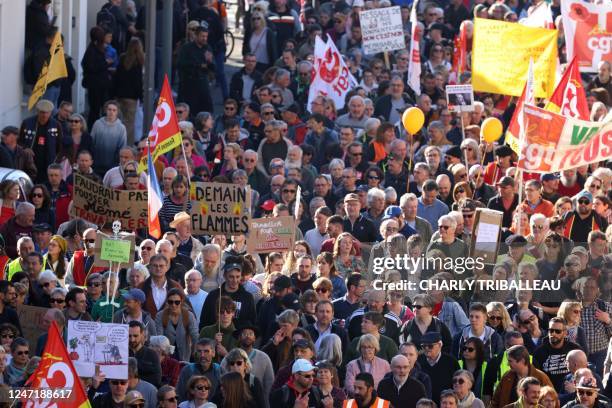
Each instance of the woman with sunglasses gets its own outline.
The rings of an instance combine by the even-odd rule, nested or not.
[[[12,342],[15,338],[19,337],[19,331],[17,327],[10,323],[2,323],[0,326],[0,345],[6,350],[10,350]],[[11,358],[11,354],[5,356],[5,362],[8,364]]]
[[[233,348],[225,357],[221,363],[221,369],[224,374],[234,373],[238,373],[243,380],[250,393],[250,398],[245,399],[242,405],[236,408],[259,407],[268,407],[267,395],[264,395],[263,388],[261,381],[251,372],[253,368],[250,360],[246,352],[240,348]],[[232,401],[226,401],[226,391],[220,388],[213,397],[211,401],[221,407],[227,407],[232,405]],[[223,385],[223,376],[221,382]]]
[[[414,296],[412,304],[413,308],[414,318],[405,323],[400,332],[400,343],[411,342],[417,345],[421,345],[421,339],[423,335],[429,332],[435,332],[440,333],[443,343],[442,350],[446,353],[450,353],[452,345],[452,336],[447,326],[440,320],[432,314],[433,309],[436,305],[435,301],[429,294],[419,294]]]
[[[490,302],[486,305],[487,311],[487,325],[495,330],[498,334],[503,335],[506,331],[510,331],[514,330],[510,316],[502,302]]]
[[[324,300],[332,301],[332,288],[333,286],[331,281],[327,278],[323,277],[318,277],[313,283],[313,288],[316,294],[319,301]]]
[[[376,166],[371,166],[363,173],[364,181],[369,189],[374,188],[380,188],[382,182],[384,178],[384,174],[380,168]]]
[[[119,279],[117,275],[109,271],[105,271],[102,276],[102,289],[103,293],[97,302],[92,306],[91,315],[93,320],[108,323],[112,322],[114,313],[123,308],[125,301],[119,290]],[[106,302],[108,301],[115,299],[113,302]]]
[[[157,395],[157,408],[177,408],[177,400],[178,402],[176,390],[173,386],[169,385],[164,385],[159,388]]]
[[[53,229],[55,225],[55,212],[51,210],[51,198],[48,190],[46,186],[42,184],[37,184],[31,189],[28,199],[35,207],[35,215],[34,224],[48,223]]]
[[[265,16],[262,12],[256,11],[251,15],[250,22],[251,30],[246,30],[243,42],[242,55],[255,54],[257,61],[256,70],[260,72],[265,72],[274,62],[278,56],[276,36],[275,31],[267,27],[267,21]]]
[[[472,189],[470,185],[467,181],[461,181],[454,185],[456,186],[453,189],[453,197],[454,201],[452,205],[452,211],[458,211],[460,201],[467,198],[471,198],[473,195]]]
[[[581,320],[582,304],[579,302],[571,300],[564,300],[559,307],[557,314],[557,317],[563,318],[566,322],[567,340],[579,345],[582,350],[588,355],[588,348],[585,331],[581,325]]]
[[[49,301],[50,307],[63,311],[66,305],[65,298],[66,298],[67,290],[61,287],[55,287],[50,293],[50,297]]]
[[[92,151],[93,141],[87,130],[87,123],[82,115],[74,113],[68,119],[71,142],[69,154],[68,158],[69,158],[71,164],[76,163],[78,153],[83,150]]]
[[[479,389],[475,384],[474,375],[468,370],[463,369],[455,372],[452,379],[453,386],[453,390],[459,401],[457,408],[484,408],[485,406],[483,402],[478,398],[476,396],[472,389]]]
[[[480,165],[480,156],[481,154],[478,143],[472,139],[466,139],[461,142],[460,148],[465,158],[466,155],[468,163],[470,169],[472,165]]]
[[[198,339],[198,326],[193,313],[189,308],[185,301],[185,294],[181,289],[173,288],[168,291],[164,308],[158,313],[155,320],[157,332],[167,337],[171,345],[176,347],[173,356],[182,361],[189,361],[192,355],[192,351]]]
[[[546,280],[550,280],[557,279],[559,274],[559,270],[563,267],[563,263],[566,257],[565,247],[563,244],[563,237],[555,232],[548,231],[543,241],[543,250],[540,257],[536,262],[538,270],[539,279]]]

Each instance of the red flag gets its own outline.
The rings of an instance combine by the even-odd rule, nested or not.
[[[145,149],[141,157],[138,170],[140,172],[147,169],[148,161],[148,152],[150,148],[154,163],[159,156],[177,147],[181,146],[182,138],[175,110],[175,107],[167,75],[166,74],[151,127],[148,135],[150,147]]]
[[[577,58],[574,57],[566,69],[563,75],[545,108],[547,110],[560,114],[564,116],[568,116],[588,121],[590,118],[590,114],[586,98],[586,94],[581,81]]]
[[[38,367],[26,382],[25,386],[39,391],[21,402],[27,408],[53,406],[57,408],[90,408],[91,406],[86,393],[69,356],[56,322],[54,320],[49,328],[47,342]]]
[[[453,81],[453,84],[460,84],[460,75],[467,70],[467,33],[466,24],[462,24],[460,27],[460,32],[455,38],[454,42],[453,63],[452,62],[453,70],[450,76],[449,80],[449,84]]]

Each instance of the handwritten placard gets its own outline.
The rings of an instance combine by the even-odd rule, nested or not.
[[[193,182],[190,189],[192,227],[194,235],[206,234],[213,235],[234,235],[247,233],[251,216],[251,193],[249,187],[242,187],[234,184]]]
[[[250,223],[249,235],[247,239],[247,251],[250,253],[267,253],[277,251],[286,251],[292,249],[295,235],[295,219],[291,216],[279,216],[281,217],[268,218],[252,219]]]

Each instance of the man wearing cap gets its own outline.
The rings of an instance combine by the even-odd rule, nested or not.
[[[217,320],[219,300],[219,296],[229,296],[236,304],[236,323],[248,321],[256,321],[255,307],[253,297],[241,284],[241,280],[242,264],[237,262],[243,262],[239,257],[227,257],[223,270],[224,281],[219,288],[212,290],[208,295],[202,308],[200,323],[200,328],[214,324]]]
[[[313,385],[316,367],[309,361],[304,359],[299,359],[294,362],[291,370],[292,374],[290,381],[279,389],[273,392],[270,396],[270,407],[307,407],[322,408],[324,405],[321,391],[317,387]],[[331,399],[331,395],[325,398]]]
[[[448,206],[438,199],[439,187],[434,180],[427,180],[423,185],[423,194],[418,198],[417,215],[429,222],[433,230],[438,230],[438,221],[441,216],[448,214],[449,210]]]
[[[266,353],[254,347],[256,341],[260,334],[259,329],[256,325],[251,322],[244,322],[235,329],[233,336],[238,340],[238,347],[246,352],[252,364],[252,368],[251,373],[261,380],[263,392],[264,395],[269,395],[271,390],[275,375],[271,361]]]
[[[575,384],[577,398],[569,402],[562,407],[567,408],[578,406],[589,408],[610,408],[612,405],[608,400],[602,399],[599,393],[599,388],[596,379],[592,377],[584,376]]]
[[[561,196],[558,192],[559,182],[559,177],[558,173],[548,173],[541,175],[540,179],[542,186],[541,192],[542,198],[551,202],[551,203],[555,203]]]
[[[174,218],[169,227],[175,229],[179,240],[177,251],[179,253],[190,258],[194,262],[199,254],[200,254],[204,246],[201,242],[192,236],[191,217],[187,212],[182,211],[174,215]]]
[[[291,377],[292,371],[292,367],[295,361],[301,359],[307,360],[313,364],[316,362],[316,356],[315,345],[310,339],[304,338],[300,338],[292,341],[291,352],[293,358],[289,363],[281,367],[276,373],[274,381],[272,385],[271,391],[274,391],[280,388],[288,382]]]
[[[256,70],[257,59],[255,55],[251,53],[248,53],[243,56],[244,67],[240,70],[232,75],[229,90],[229,96],[241,105],[252,102],[254,91],[262,85],[262,73]]]
[[[483,176],[484,182],[490,185],[495,185],[505,175],[508,168],[512,166],[512,158],[513,152],[511,148],[507,145],[503,145],[496,148],[495,151],[496,161],[488,164],[485,169]]]
[[[446,389],[452,388],[452,381],[453,373],[460,368],[458,362],[450,355],[441,351],[443,345],[441,336],[439,332],[427,332],[421,338],[421,347],[425,352],[418,357],[418,362],[423,372],[429,375],[431,379],[432,395],[434,401],[439,402],[439,397],[441,392]]]
[[[344,207],[346,215],[343,220],[343,231],[350,233],[359,241],[361,242],[364,249],[368,251],[368,254],[371,246],[377,239],[377,232],[373,222],[361,214],[361,208],[358,195],[354,193],[350,193],[345,196],[344,201]]]
[[[503,176],[497,180],[498,193],[495,197],[491,198],[487,204],[487,208],[503,212],[502,227],[509,228],[512,224],[512,216],[514,211],[518,205],[518,196],[515,192],[515,183],[514,179],[508,176]]]
[[[1,131],[2,135],[0,145],[3,151],[9,155],[10,162],[8,166],[4,165],[0,167],[6,167],[24,171],[33,180],[35,180],[37,175],[37,168],[34,159],[33,149],[21,147],[17,142],[19,133],[19,128],[12,126],[6,126]]]
[[[46,254],[52,235],[52,227],[47,223],[42,223],[38,224],[35,224],[32,229],[32,234],[34,239],[35,245],[35,249],[42,254]]]
[[[44,99],[40,99],[36,105],[37,113],[36,115],[24,119],[20,127],[18,143],[25,149],[31,149],[34,154],[34,162],[38,171],[36,177],[35,182],[40,183],[45,181],[45,171],[47,167],[56,161],[60,154],[64,143],[61,125],[54,119],[50,116],[54,108],[53,103]],[[70,140],[65,144],[71,144]]]
[[[606,231],[608,225],[607,221],[593,210],[593,195],[588,191],[582,190],[576,197],[576,209],[570,212],[566,213],[564,220],[565,225],[564,230],[564,236],[572,240],[578,245],[586,245],[590,231]]]
[[[109,385],[110,391],[101,393],[97,393],[97,390],[104,381],[105,377],[97,375],[93,377],[92,385],[88,391],[88,395],[92,408],[106,408],[111,407],[115,408],[126,407],[130,407],[130,404],[144,403],[144,398],[140,392],[136,391],[131,391],[128,399],[128,380],[118,380],[114,379],[109,381]]]
[[[524,236],[516,234],[512,234],[506,238],[504,242],[508,247],[508,253],[501,256],[498,260],[498,262],[503,262],[506,258],[511,258],[514,263],[518,264],[522,263],[526,263],[535,264],[536,260],[531,254],[527,252],[527,247],[528,241]]]
[[[129,324],[132,321],[136,321],[140,322],[144,325],[147,339],[158,334],[155,322],[147,311],[143,310],[143,305],[146,300],[145,294],[141,289],[133,288],[128,291],[121,293],[124,300],[124,307],[116,312],[113,317],[113,323]]]
[[[210,72],[214,72],[215,68],[215,64],[213,50],[208,43],[208,27],[199,26],[195,29],[194,36],[194,41],[185,43],[180,49],[177,62],[180,76],[182,78],[177,101],[187,102],[193,112],[213,112],[213,107],[208,76]]]

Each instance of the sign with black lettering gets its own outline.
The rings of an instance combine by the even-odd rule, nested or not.
[[[120,190],[107,187],[88,178],[74,173],[74,185],[73,202],[75,215],[101,227],[107,223],[111,223],[116,220],[120,221],[123,228],[130,231],[142,228],[147,228],[148,224],[147,215],[147,201],[148,195],[147,190]]]
[[[258,253],[281,252],[287,251],[293,249],[296,225],[294,217],[290,216],[278,216],[280,217],[252,219],[250,223],[250,231],[247,240],[247,251],[250,253]]]
[[[244,234],[248,233],[251,214],[251,192],[249,187],[242,187],[234,184],[193,182],[190,187],[191,211],[193,234],[198,235],[206,234],[213,235],[225,235]]]
[[[401,11],[399,6],[360,11],[359,18],[362,32],[363,44],[363,50],[366,55],[373,55],[380,52],[393,51],[406,48],[401,15]]]

